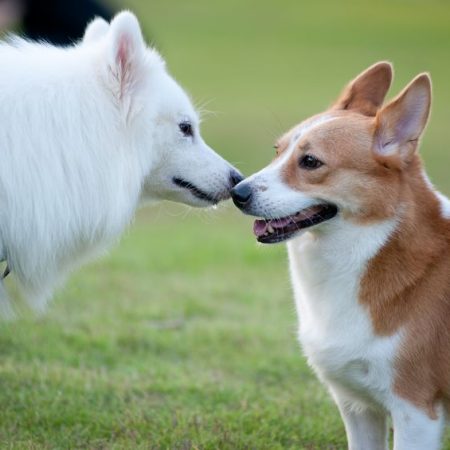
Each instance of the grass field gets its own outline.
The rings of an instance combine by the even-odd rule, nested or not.
[[[0,326],[0,447],[15,449],[294,449],[344,449],[346,444],[344,432],[337,410],[304,361],[296,341],[296,321],[288,275],[284,246],[264,247],[256,245],[251,233],[251,221],[226,204],[215,211],[193,211],[171,205],[164,205],[140,212],[133,227],[112,253],[77,273],[57,296],[47,315],[41,318],[25,316],[17,322]],[[443,1],[318,1],[307,3],[291,0],[282,2],[229,0],[225,2],[158,0],[133,0],[125,4],[134,10],[167,59],[171,71],[205,108],[215,113],[206,115],[202,132],[210,144],[248,174],[272,158],[272,143],[278,134],[301,119],[325,108],[349,79],[377,60],[388,59],[394,62],[397,72],[392,95],[417,73],[428,69],[433,76],[435,96],[433,114],[422,148],[432,179],[444,193],[450,194],[450,3]]]

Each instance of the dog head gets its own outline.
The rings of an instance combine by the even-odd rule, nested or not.
[[[418,75],[395,99],[385,106],[381,106],[392,80],[392,69],[389,63],[381,62],[367,69],[348,85],[333,106],[323,113],[306,120],[293,128],[280,138],[275,145],[276,157],[268,166],[239,184],[232,191],[233,201],[244,213],[264,218],[255,222],[254,232],[259,242],[272,243],[286,240],[311,227],[319,231],[326,222],[329,229],[338,218],[361,223],[367,223],[392,218],[398,212],[405,178],[417,172],[420,162],[416,153],[418,142],[428,119],[431,97],[431,83],[427,74]]]
[[[89,46],[101,47],[106,62],[99,70],[101,77],[114,106],[118,110],[120,119],[117,125],[123,129],[124,143],[132,152],[136,152],[140,172],[143,176],[141,200],[171,200],[195,206],[205,206],[214,204],[229,197],[229,190],[242,179],[240,173],[210,148],[201,137],[199,118],[188,96],[166,70],[165,62],[157,52],[145,45],[139,24],[135,16],[129,12],[122,12],[115,17],[109,25],[101,19],[95,19],[87,28],[81,46],[85,48]]]

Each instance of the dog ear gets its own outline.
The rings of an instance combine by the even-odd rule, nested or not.
[[[416,151],[419,139],[422,134],[427,122],[430,113],[431,103],[431,80],[428,74],[424,73],[419,75],[409,83],[397,97],[380,110],[376,116],[375,143],[375,152],[377,157],[382,159],[389,164],[394,164],[401,167],[408,163]]]
[[[108,36],[108,63],[109,69],[112,75],[112,83],[115,84],[114,89],[119,101],[130,103],[133,92],[142,76],[145,56],[145,45],[137,18],[131,12],[125,11],[115,16],[110,25]]]
[[[107,21],[99,17],[97,17],[91,21],[87,27],[84,34],[82,41],[83,44],[88,44],[96,41],[106,35],[109,29],[109,25]]]
[[[382,104],[392,81],[393,73],[392,65],[388,62],[378,62],[367,69],[347,85],[335,103],[333,104],[332,109],[339,110],[352,110],[368,116],[374,116],[379,108]]]

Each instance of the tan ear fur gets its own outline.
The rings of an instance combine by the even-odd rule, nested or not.
[[[332,109],[339,110],[352,110],[368,116],[374,116],[382,104],[392,81],[393,73],[392,65],[388,62],[383,61],[373,65],[359,75],[346,86],[341,94],[332,107]]]
[[[424,73],[414,78],[403,90],[400,94],[380,110],[378,112],[376,117],[375,146],[374,150],[377,157],[382,158],[388,163],[403,166],[409,162],[413,156],[417,148],[419,140],[425,128],[429,117],[431,106],[431,80],[428,74]]]

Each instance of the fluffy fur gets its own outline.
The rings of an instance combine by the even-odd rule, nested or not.
[[[109,24],[101,19],[94,20],[88,27],[83,41],[71,47],[58,48],[42,43],[34,43],[13,37],[0,44],[0,143],[1,153],[0,176],[0,255],[7,263],[27,301],[35,309],[42,310],[56,285],[61,282],[71,269],[114,242],[131,220],[138,204],[165,199],[182,202],[195,206],[207,206],[227,198],[229,190],[240,176],[232,167],[205,144],[199,133],[199,119],[188,97],[167,71],[163,59],[154,49],[146,48],[136,16],[129,12],[121,12]],[[11,313],[3,284],[0,293],[4,313]],[[180,128],[181,123],[189,123],[191,133],[184,133]]]
[[[255,223],[254,233],[261,242],[278,242],[289,239],[288,248],[291,275],[299,321],[299,339],[308,361],[334,398],[345,424],[350,450],[384,450],[388,448],[387,415],[392,417],[395,450],[437,450],[440,446],[450,402],[450,333],[448,323],[450,312],[450,201],[434,189],[424,172],[417,148],[429,115],[431,100],[431,83],[428,74],[418,75],[394,100],[382,105],[393,75],[390,64],[381,62],[371,67],[349,83],[335,104],[324,113],[302,122],[277,141],[277,156],[271,164],[232,189],[233,200],[246,213],[266,218],[267,224],[260,220]],[[333,210],[335,215],[323,216]]]

